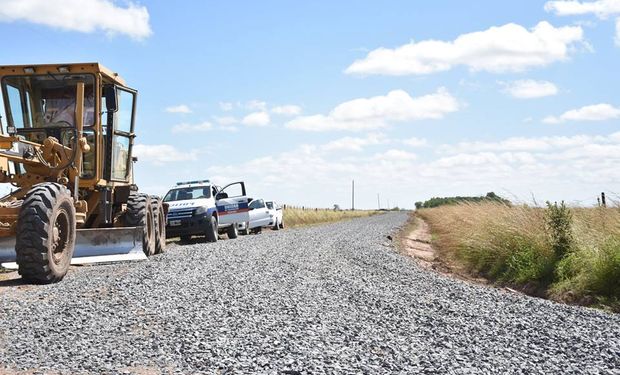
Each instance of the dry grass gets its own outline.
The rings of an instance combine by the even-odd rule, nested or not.
[[[569,249],[565,255],[559,255],[555,249],[547,214],[548,208],[524,206],[510,206],[493,203],[465,203],[422,210],[417,213],[431,225],[435,244],[439,250],[440,256],[458,263],[468,272],[499,282],[518,286],[530,293],[546,295],[554,299],[572,303],[595,304],[600,303],[617,307],[620,299],[620,208],[575,208],[570,210],[572,239]]]
[[[310,209],[292,208],[286,207],[283,212],[283,221],[286,226],[292,227],[339,221],[354,218],[371,216],[378,213],[378,211],[368,210],[358,210],[352,211],[348,210],[336,211],[328,209]]]

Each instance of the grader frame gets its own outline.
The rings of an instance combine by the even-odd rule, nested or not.
[[[0,82],[6,117],[6,127],[0,135],[0,183],[11,183],[16,189],[0,199],[0,263],[16,261],[21,276],[31,282],[47,283],[62,280],[70,264],[143,258],[163,251],[165,246],[165,222],[166,208],[160,198],[139,193],[133,179],[133,160],[132,154],[137,91],[128,87],[120,76],[97,63],[21,65],[0,66]]]

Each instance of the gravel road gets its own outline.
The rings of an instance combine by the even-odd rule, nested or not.
[[[62,283],[45,286],[17,286],[9,282],[0,283],[0,372],[49,373],[216,373],[315,374],[509,373],[532,374],[563,373],[620,374],[620,316],[583,308],[566,306],[455,280],[422,269],[387,244],[386,236],[406,221],[406,214],[394,213],[322,226],[272,232],[209,244],[171,245],[168,252],[144,262],[74,268]]]

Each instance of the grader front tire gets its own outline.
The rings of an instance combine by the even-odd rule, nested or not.
[[[61,281],[69,269],[75,246],[76,227],[75,210],[72,197],[67,188],[57,183],[42,183],[34,186],[26,195],[20,211],[16,231],[16,261],[18,265],[18,272],[25,281],[46,284]]]

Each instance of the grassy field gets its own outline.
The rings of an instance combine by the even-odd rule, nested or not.
[[[353,218],[370,216],[378,213],[380,211],[368,210],[357,210],[353,211],[347,210],[342,210],[336,211],[329,209],[305,209],[288,207],[283,210],[283,220],[285,225],[291,227],[323,223],[332,222]]]
[[[606,306],[618,311],[620,307],[620,208],[569,208],[562,205],[553,205],[545,207],[513,206],[494,203],[467,203],[420,210],[417,214],[430,224],[434,242],[441,258],[476,276],[482,276],[500,283],[518,287],[531,294],[543,295],[552,299],[569,303]]]

